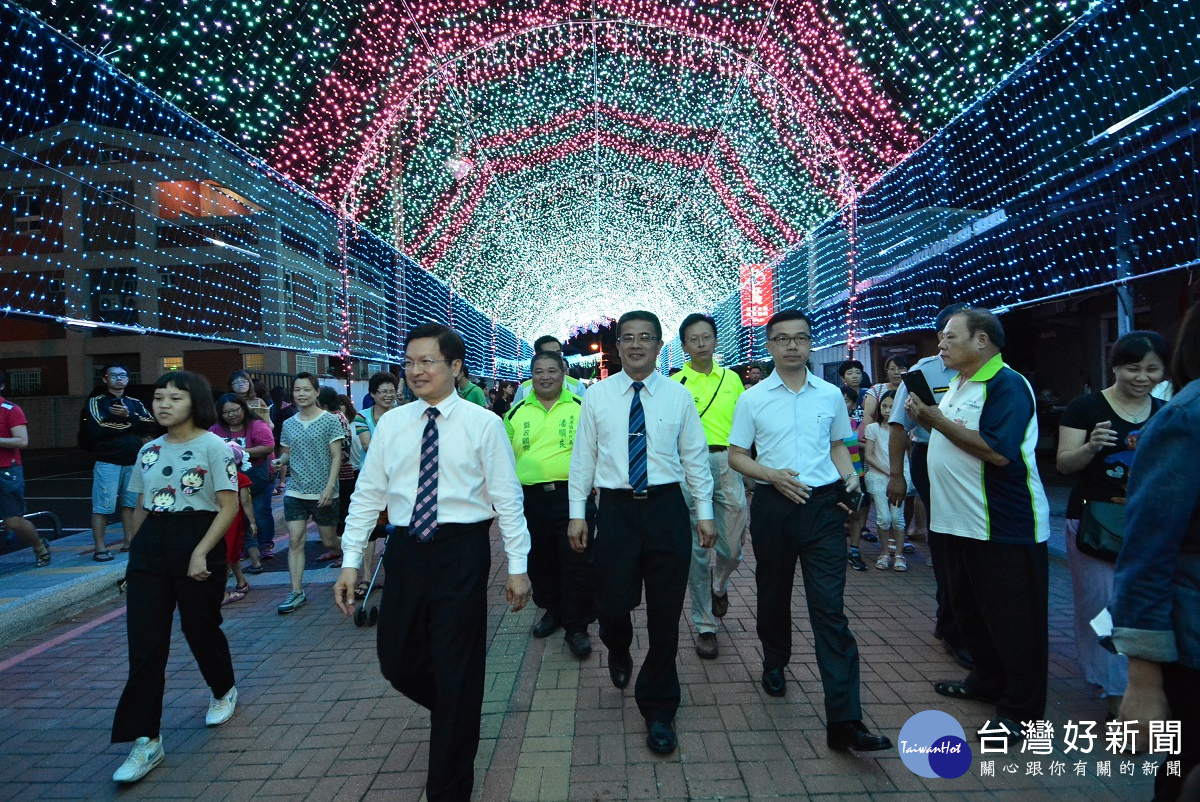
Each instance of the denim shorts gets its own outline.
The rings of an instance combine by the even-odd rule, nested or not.
[[[0,468],[0,520],[23,516],[26,512],[24,497],[25,487],[23,476],[23,469],[21,465],[15,464],[6,468]]]
[[[339,509],[339,499],[335,495],[330,506],[320,507],[317,499],[304,499],[284,495],[284,515],[286,521],[306,521],[311,517],[318,526],[334,526],[338,523]]]
[[[137,493],[128,490],[129,483],[135,469],[133,465],[124,466],[97,461],[93,468],[92,510],[94,514],[110,515],[116,513],[119,499],[121,507],[135,508],[137,504]]]

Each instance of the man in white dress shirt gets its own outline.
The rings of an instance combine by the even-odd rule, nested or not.
[[[487,636],[487,588],[490,576],[489,527],[497,514],[508,562],[507,598],[515,612],[527,605],[531,591],[526,569],[530,538],[523,514],[523,492],[516,475],[513,453],[500,418],[488,410],[457,397],[454,380],[463,368],[466,347],[457,332],[436,323],[414,327],[406,342],[404,367],[408,385],[419,401],[395,409],[379,420],[351,501],[343,543],[344,567],[334,587],[335,605],[349,616],[353,611],[353,593],[369,535],[384,508],[394,529],[383,559],[388,577],[380,607],[377,643],[381,672],[397,690],[432,712],[426,793],[429,800],[469,800],[473,785],[473,765],[479,742]]]
[[[763,649],[762,687],[769,695],[781,697],[787,692],[783,670],[791,659],[791,612],[795,567],[799,560],[825,702],[828,747],[871,752],[891,748],[890,739],[869,733],[862,722],[858,648],[845,614],[843,597],[846,575],[844,524],[848,509],[840,502],[860,487],[845,441],[852,431],[840,389],[816,377],[807,367],[813,336],[807,315],[791,309],[773,316],[766,325],[767,350],[775,361],[775,372],[740,395],[729,436],[731,468],[757,481],[751,508],[751,538],[757,562],[758,633]],[[751,457],[750,447],[757,446],[757,460]]]
[[[583,551],[589,538],[584,509],[593,488],[600,488],[597,531],[593,548],[594,586],[601,639],[608,649],[610,677],[617,688],[625,688],[633,672],[631,611],[640,604],[644,583],[649,648],[636,682],[635,697],[648,728],[647,746],[657,754],[671,754],[677,745],[673,724],[681,694],[676,665],[678,630],[692,554],[689,511],[680,486],[685,480],[696,504],[698,541],[711,548],[716,532],[713,520],[713,484],[703,426],[688,390],[654,371],[662,343],[662,326],[653,313],[635,310],[620,316],[616,328],[622,371],[594,385],[584,398],[569,471],[569,538],[575,551]]]

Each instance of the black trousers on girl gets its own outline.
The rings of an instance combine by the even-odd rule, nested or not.
[[[226,580],[225,545],[222,539],[206,557],[210,577],[200,583],[186,576],[189,559],[197,543],[202,540],[215,515],[215,512],[150,514],[132,542],[127,573],[127,628],[130,674],[115,713],[111,741],[115,743],[159,736],[174,609],[179,607],[182,632],[214,697],[223,697],[235,684],[229,645],[221,629],[221,604]]]

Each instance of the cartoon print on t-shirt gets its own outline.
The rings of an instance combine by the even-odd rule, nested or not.
[[[226,468],[228,476],[235,487],[237,486],[237,481],[238,467],[234,460],[231,458],[226,461]]]
[[[183,494],[186,496],[196,494],[203,486],[205,476],[208,470],[198,467],[194,467],[184,471],[181,475],[180,480]]]
[[[153,445],[142,451],[140,461],[142,471],[145,472],[158,462],[161,455],[161,446],[157,445]]]
[[[165,487],[155,490],[152,495],[152,512],[168,512],[172,511],[175,505],[176,497],[176,489],[169,485]]]

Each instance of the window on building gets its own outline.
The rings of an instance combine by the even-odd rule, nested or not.
[[[184,361],[182,356],[174,357],[163,357],[161,360],[161,371],[164,373],[172,371],[182,370],[184,366]]]
[[[297,373],[308,372],[313,374],[317,374],[317,359],[315,355],[305,354],[297,354],[295,358]]]
[[[83,216],[85,249],[90,250],[125,250],[134,248],[136,243],[136,216],[134,202],[134,182],[122,182],[112,184],[85,188],[83,195]]]
[[[259,353],[242,355],[243,369],[252,372],[264,372],[265,368],[265,359],[263,354]]]
[[[42,368],[27,368],[25,369],[9,369],[8,374],[6,393],[15,396],[32,395],[41,392],[42,380]]]
[[[295,282],[290,274],[285,273],[283,277],[283,293],[285,301],[292,307],[297,306],[297,301],[295,293]]]
[[[44,198],[38,195],[30,194],[18,194],[11,197],[11,210],[13,215],[11,229],[15,234],[24,234],[41,231],[44,223],[43,209],[44,205]]]

